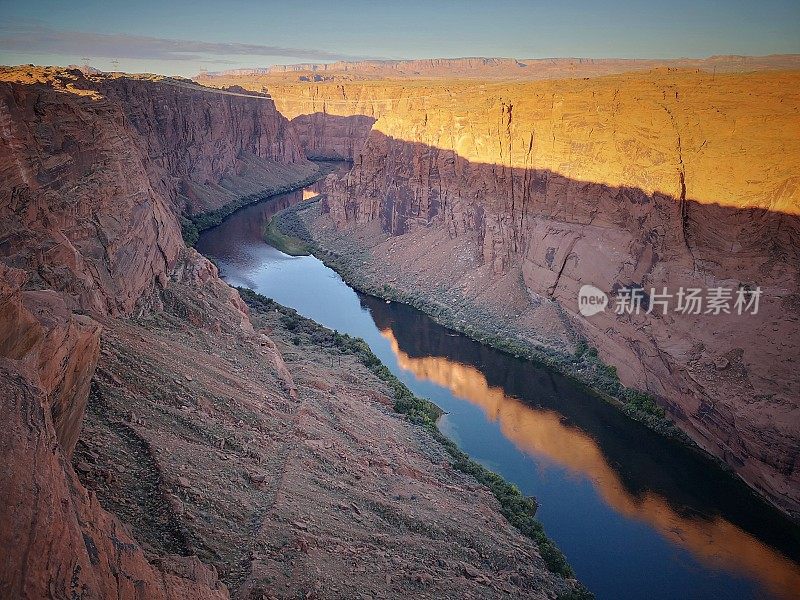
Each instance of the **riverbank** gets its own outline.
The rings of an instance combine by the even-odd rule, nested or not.
[[[370,371],[389,386],[394,395],[394,410],[408,418],[411,422],[424,428],[450,454],[453,468],[470,476],[490,490],[499,503],[504,517],[523,534],[535,542],[544,561],[550,571],[565,578],[574,578],[574,572],[561,551],[545,533],[541,524],[535,516],[538,505],[534,498],[524,496],[517,487],[473,460],[439,430],[437,422],[442,413],[441,409],[430,401],[416,396],[378,359],[364,340],[330,330],[286,307],[247,288],[237,288],[249,307],[260,314],[280,313],[284,325],[294,334],[293,342],[300,347],[312,343],[355,357]],[[561,598],[592,598],[591,593],[579,585]]]
[[[630,417],[660,434],[688,445],[705,454],[690,438],[667,418],[664,411],[649,394],[622,386],[614,367],[604,364],[599,358],[596,350],[576,336],[573,352],[542,345],[534,345],[527,340],[512,334],[496,316],[477,306],[463,303],[455,309],[432,297],[424,289],[390,284],[387,279],[374,277],[362,268],[371,260],[369,248],[353,236],[349,236],[318,226],[318,220],[324,219],[319,206],[320,196],[302,204],[289,207],[276,214],[265,227],[265,240],[288,254],[297,255],[312,254],[338,273],[347,284],[361,292],[387,300],[407,304],[427,314],[437,323],[505,353],[554,370],[583,386],[599,397],[617,407]],[[723,463],[714,459],[724,470],[729,470]]]
[[[283,168],[280,176],[256,193],[246,194],[214,210],[181,216],[181,227],[183,239],[187,246],[193,247],[198,239],[201,232],[218,225],[226,218],[238,210],[246,206],[257,203],[270,197],[299,190],[309,186],[313,184],[335,170],[337,163],[329,161],[309,161],[308,165],[314,169],[311,173],[307,175],[308,168],[302,168],[292,165],[288,165]]]
[[[154,559],[170,555],[195,556],[214,569],[234,597],[408,597],[448,598],[517,596],[537,599],[587,597],[563,564],[558,575],[548,567],[549,549],[513,527],[506,514],[522,519],[536,506],[505,484],[506,501],[476,473],[469,474],[436,438],[429,424],[438,412],[397,384],[361,342],[329,331],[262,297],[242,291],[249,307],[199,259],[179,266],[180,274],[206,270],[202,285],[177,275],[160,295],[161,309],[126,319],[105,319],[101,354],[73,463],[83,485],[95,495],[103,507],[129,524],[135,538]],[[512,513],[510,499],[523,508]]]

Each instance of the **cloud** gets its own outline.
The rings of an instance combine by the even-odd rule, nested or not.
[[[296,58],[311,61],[362,60],[377,57],[356,56],[316,49],[287,47],[256,44],[214,42],[161,38],[123,34],[117,35],[55,29],[40,25],[5,25],[0,25],[0,51],[17,54],[86,56],[94,58],[166,60],[173,61],[199,61],[228,63],[232,61],[212,58],[223,56],[275,56]]]

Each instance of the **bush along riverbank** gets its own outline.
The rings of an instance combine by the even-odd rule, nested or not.
[[[305,178],[281,185],[266,188],[255,194],[246,195],[215,210],[191,215],[181,215],[182,236],[186,245],[191,247],[195,245],[202,231],[221,224],[223,220],[241,208],[264,200],[270,197],[299,190],[315,183],[334,170],[335,166],[330,163],[317,163],[317,171]]]
[[[292,256],[305,256],[318,253],[319,249],[315,248],[312,237],[304,221],[300,215],[301,211],[317,205],[323,196],[319,195],[306,201],[301,205],[294,205],[275,214],[264,227],[263,239],[269,244],[281,251]]]
[[[281,211],[279,220],[274,217],[267,222],[264,228],[263,239],[269,244],[288,255],[293,256],[306,256],[312,254],[311,246],[303,240],[309,237],[304,224],[298,215],[297,211]],[[305,202],[316,202],[318,198],[311,198]]]
[[[424,428],[440,443],[451,457],[453,468],[469,475],[490,490],[500,504],[502,515],[519,531],[536,542],[543,560],[550,571],[568,579],[574,578],[575,574],[560,550],[547,535],[535,515],[538,505],[535,499],[522,494],[516,486],[474,461],[438,429],[437,420],[443,413],[439,407],[428,400],[416,396],[381,362],[364,340],[331,330],[270,299],[247,288],[236,288],[251,310],[258,312],[279,312],[284,326],[294,334],[294,344],[314,344],[354,356],[377,377],[387,384],[394,394],[394,410],[416,425]],[[560,596],[565,600],[594,597],[581,584],[577,584],[568,594]]]
[[[622,386],[615,367],[602,362],[596,349],[580,340],[572,354],[555,349],[536,345],[511,335],[487,311],[476,308],[457,312],[444,305],[426,298],[422,293],[406,292],[386,284],[375,282],[364,276],[357,267],[366,260],[367,252],[354,246],[346,256],[338,249],[334,250],[323,246],[313,237],[304,214],[319,210],[320,196],[302,204],[290,207],[274,215],[265,229],[265,240],[286,253],[285,247],[293,251],[293,255],[313,255],[339,274],[346,283],[360,292],[388,300],[404,303],[424,312],[440,325],[461,333],[481,343],[508,354],[554,370],[568,377],[595,395],[617,407],[628,416],[660,434],[683,443],[708,456],[684,432],[677,428],[651,394]],[[464,319],[464,312],[470,313],[470,319]],[[713,459],[728,471],[721,461]]]

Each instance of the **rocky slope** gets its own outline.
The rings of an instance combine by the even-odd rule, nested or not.
[[[391,389],[360,362],[336,347],[334,334],[267,310],[250,314],[237,292],[221,282],[215,267],[181,242],[180,216],[304,179],[317,168],[307,163],[290,125],[268,98],[236,91],[212,92],[187,82],[157,78],[85,77],[76,72],[26,67],[0,70],[0,389],[3,395],[3,485],[0,491],[0,536],[5,556],[0,572],[1,597],[107,598],[352,597],[368,592],[376,597],[412,594],[422,597],[552,597],[575,586],[548,571],[536,544],[507,523],[494,496],[471,477],[455,470],[441,444],[391,410]]]
[[[797,173],[800,166],[800,76],[796,71],[725,75],[659,69],[646,74],[518,84],[403,82],[301,85],[269,88],[280,109],[296,122],[310,124],[301,140],[310,147],[343,148],[342,129],[330,125],[359,115],[376,119],[348,177],[334,184],[323,207],[328,216],[315,224],[319,239],[345,256],[360,244],[360,271],[374,280],[433,302],[455,322],[480,329],[487,323],[536,347],[570,353],[577,338],[585,337],[618,372],[623,383],[652,393],[681,427],[704,448],[722,459],[776,505],[796,516],[800,510],[800,473],[798,457],[800,383],[795,372],[800,346],[798,307],[800,216]],[[762,288],[758,315],[615,314],[610,310],[586,319],[577,312],[577,292],[582,284],[593,284],[610,295],[612,307],[619,287],[634,285],[677,293],[678,288]]]
[[[357,358],[336,346],[334,333],[272,308],[250,310],[246,327],[241,327],[240,296],[219,282],[209,264],[204,272],[189,260],[162,295],[164,309],[133,320],[103,319],[104,343],[75,460],[80,477],[105,506],[131,524],[138,541],[153,554],[196,555],[216,569],[234,597],[248,598],[309,596],[323,598],[380,597],[479,598],[507,596],[541,598],[567,589],[562,579],[547,572],[535,544],[506,523],[491,492],[451,466],[451,458],[426,430],[411,424],[393,411],[394,392]]]
[[[287,123],[266,99],[233,97],[141,79],[84,78],[80,73],[30,67],[0,71],[0,256],[2,260],[2,323],[0,331],[4,394],[3,477],[0,530],[6,552],[0,583],[3,597],[228,597],[213,570],[190,558],[165,555],[158,565],[147,560],[128,529],[99,505],[95,496],[78,483],[69,461],[80,432],[90,384],[99,357],[102,316],[130,314],[152,306],[184,251],[178,220],[187,187],[213,185],[238,170],[242,153],[258,156],[265,168],[276,161],[306,165]]]
[[[22,271],[1,266],[0,271],[0,386],[4,432],[0,439],[3,485],[0,489],[0,538],[5,554],[0,573],[0,593],[3,597],[28,598],[172,598],[179,597],[228,598],[227,590],[219,583],[215,572],[190,556],[165,555],[158,566],[148,561],[128,528],[101,507],[96,496],[82,486],[68,461],[80,430],[90,382],[97,362],[101,327],[93,318],[71,312],[60,294],[53,291],[22,291],[27,275]]]

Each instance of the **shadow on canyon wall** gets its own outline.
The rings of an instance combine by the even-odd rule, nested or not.
[[[521,289],[540,298],[556,300],[571,314],[580,333],[599,348],[603,360],[617,368],[623,384],[649,391],[702,447],[729,463],[742,478],[792,515],[800,515],[800,412],[796,357],[800,355],[800,215],[752,206],[728,206],[735,198],[712,202],[693,200],[680,164],[675,166],[673,185],[680,196],[574,179],[549,170],[470,161],[449,149],[396,139],[379,131],[365,132],[370,116],[341,117],[318,113],[297,116],[292,122],[305,129],[300,138],[323,154],[347,147],[354,151],[352,171],[332,184],[321,206],[339,227],[379,222],[384,232],[397,238],[397,248],[403,252],[403,235],[438,226],[443,236],[472,238],[478,268],[488,267],[499,277],[515,268],[521,273]],[[619,286],[668,287],[673,294],[680,288],[762,288],[758,315],[600,315],[583,320],[577,312],[577,290],[587,282],[605,290],[612,299]],[[783,182],[770,197],[776,206],[792,207],[792,182]],[[421,252],[412,234],[407,252]],[[533,165],[533,138],[524,164]],[[410,278],[425,282],[425,266]],[[349,138],[357,128],[359,139]]]
[[[366,115],[337,116],[322,112],[300,115],[290,120],[299,138],[307,158],[314,160],[341,160],[352,161],[362,149],[376,119]]]

